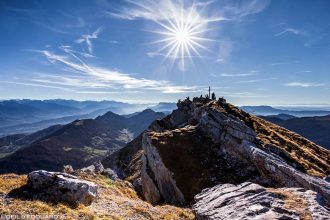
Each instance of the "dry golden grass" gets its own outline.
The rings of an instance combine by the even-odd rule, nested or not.
[[[4,193],[5,194],[16,188],[18,188],[26,184],[27,178],[27,177],[28,176],[24,175],[19,176],[15,174],[5,174],[7,175],[2,175],[0,179],[0,193]]]
[[[263,141],[264,144],[270,144],[275,145],[283,151],[287,153],[294,162],[295,163],[303,167],[306,173],[316,176],[323,177],[330,175],[330,151],[323,148],[293,132],[254,116],[251,116],[252,119],[259,138]],[[265,132],[261,130],[267,130]]]
[[[166,205],[164,206],[153,206],[146,202],[141,200],[129,183],[125,181],[113,181],[101,175],[94,175],[83,173],[79,173],[80,178],[90,181],[92,181],[99,185],[98,196],[91,206],[80,205],[77,207],[71,207],[65,204],[52,204],[37,200],[25,200],[27,199],[17,197],[13,198],[1,198],[1,196],[7,195],[9,192],[25,185],[27,180],[26,175],[22,175],[10,174],[0,175],[0,213],[4,214],[46,215],[59,215],[64,219],[70,219],[74,220],[79,219],[109,219],[113,220],[136,219],[162,219],[166,220],[185,219],[194,219],[191,209],[184,209]]]
[[[330,175],[330,151],[321,147],[297,134],[284,128],[247,113],[230,104],[221,106],[216,102],[211,102],[211,107],[227,114],[231,114],[237,117],[257,133],[257,137],[261,140],[263,147],[267,148],[267,145],[273,145],[278,151],[283,153],[289,157],[285,158],[288,162],[292,162],[300,166],[304,172],[314,176],[323,177]]]
[[[309,210],[308,209],[308,204],[306,200],[298,195],[292,192],[286,191],[280,190],[282,189],[278,189],[270,188],[272,189],[268,189],[267,191],[280,195],[280,196],[283,200],[285,204],[284,203],[284,208],[297,211],[301,220],[311,220],[313,219],[311,214]]]

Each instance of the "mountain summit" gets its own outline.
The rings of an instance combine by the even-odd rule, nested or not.
[[[273,124],[255,116],[247,113],[228,103],[222,98],[216,100],[200,97],[192,100],[188,98],[177,103],[178,108],[165,118],[156,121],[142,134],[121,150],[105,159],[102,163],[117,170],[123,177],[132,182],[135,187],[146,200],[154,204],[165,203],[180,205],[184,205],[192,203],[196,194],[201,193],[203,189],[221,184],[231,184],[254,183],[261,187],[273,188],[286,187],[296,187],[316,191],[328,202],[330,198],[330,183],[322,179],[330,175],[330,152],[295,133]]]

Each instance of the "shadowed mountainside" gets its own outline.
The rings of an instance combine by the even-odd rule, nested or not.
[[[123,147],[127,142],[131,141],[134,137],[140,133],[154,120],[164,117],[164,113],[158,113],[148,109],[140,113],[129,118],[124,117],[111,112],[105,114],[94,119],[77,120],[64,126],[60,126],[55,129],[52,127],[22,138],[15,140],[9,148],[14,151],[6,153],[10,154],[0,160],[1,173],[15,172],[16,173],[26,173],[37,169],[58,170],[62,169],[63,165],[70,164],[75,168],[80,168],[89,164],[96,160],[102,159],[105,156]],[[8,148],[8,146],[2,146],[1,149]],[[49,132],[50,129],[54,132]]]

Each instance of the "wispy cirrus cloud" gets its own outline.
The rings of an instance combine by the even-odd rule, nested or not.
[[[275,66],[286,65],[299,63],[299,61],[285,61],[281,62],[276,62],[268,64],[268,66]]]
[[[255,92],[223,92],[225,91],[221,92],[221,94],[225,95],[226,97],[239,98],[255,98],[270,97],[270,95],[254,93]]]
[[[86,43],[89,54],[92,54],[93,52],[93,47],[92,40],[97,39],[99,35],[104,28],[102,27],[100,27],[95,30],[95,31],[90,34],[84,34],[80,37],[82,38],[77,39],[75,42],[80,44],[82,43]]]
[[[277,80],[279,78],[273,77],[271,78],[265,78],[257,79],[245,80],[234,82],[237,83],[255,83],[260,82],[273,80]]]
[[[308,70],[302,70],[300,71],[295,72],[297,73],[312,73],[314,71]]]
[[[234,74],[228,73],[215,74],[211,74],[211,76],[216,77],[242,77],[253,76],[258,75],[258,71],[254,70],[252,70],[247,73]]]
[[[246,0],[244,1],[227,1],[225,5],[220,9],[225,16],[231,19],[231,20],[242,21],[244,17],[262,12],[268,6],[270,2],[270,0]]]
[[[161,21],[167,19],[175,19],[175,13],[173,13],[177,8],[181,8],[182,4],[190,4],[187,2],[171,0],[161,0],[157,1],[151,0],[126,0],[124,1],[129,4],[127,6],[104,12],[113,17],[120,19],[133,20],[142,19],[156,21]],[[233,21],[236,20],[240,20],[244,17],[253,14],[259,13],[265,9],[269,4],[271,0],[246,0],[244,1],[227,1],[219,7],[207,11],[207,16],[203,16],[203,21],[208,22],[220,21],[229,20]],[[191,1],[190,7],[195,7],[193,8],[204,10],[215,2],[218,2],[214,0],[208,1],[197,0],[195,1]]]
[[[325,85],[321,83],[302,82],[291,82],[289,83],[284,84],[284,86],[293,87],[300,87],[304,88],[315,87],[321,87]]]
[[[62,55],[48,50],[33,50],[40,54],[50,62],[61,66],[63,71],[72,73],[77,75],[54,75],[50,74],[36,73],[34,78],[31,79],[31,82],[54,87],[60,86],[78,89],[84,88],[85,89],[90,88],[95,89],[120,90],[120,91],[124,90],[128,92],[133,91],[150,91],[150,90],[162,93],[180,93],[201,91],[199,86],[188,86],[176,85],[171,82],[163,80],[155,80],[135,77],[130,74],[124,73],[118,70],[106,68],[89,64],[80,59],[70,47],[66,46],[62,46],[61,48],[64,52]]]
[[[296,35],[304,35],[307,33],[304,31],[293,28],[285,28],[284,30],[274,35],[276,37],[289,33]]]
[[[229,41],[223,41],[219,43],[219,50],[218,55],[216,61],[216,62],[221,63],[225,63],[230,59],[232,52],[234,48],[233,47],[233,42]]]
[[[323,38],[324,34],[318,34],[316,35],[306,31],[294,28],[285,28],[285,29],[279,32],[274,35],[276,37],[281,37],[287,35],[292,35],[299,36],[303,42],[304,46],[307,47],[311,47],[313,44],[317,42]],[[316,36],[311,36],[314,35]]]
[[[69,91],[72,92],[73,90],[59,86],[55,86],[42,84],[37,83],[25,82],[20,81],[22,80],[18,81],[2,81],[1,79],[0,83],[10,84],[26,86],[31,87],[40,87],[44,88],[57,89],[65,91]]]
[[[146,20],[150,20],[156,22],[167,20],[175,20],[177,15],[176,11],[181,8],[185,11],[181,12],[184,14],[189,14],[189,10],[192,8],[204,8],[209,5],[215,1],[198,1],[192,2],[191,7],[181,7],[184,3],[180,1],[166,0],[155,1],[153,0],[125,0],[129,5],[115,10],[107,11],[105,13],[111,16],[119,19],[132,20],[142,19]],[[204,23],[211,22],[227,20],[225,17],[218,15],[210,15],[208,16],[203,16],[201,19]]]

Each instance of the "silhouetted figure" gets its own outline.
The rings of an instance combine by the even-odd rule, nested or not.
[[[216,100],[216,97],[214,92],[212,92],[211,100],[212,98],[212,100]]]

